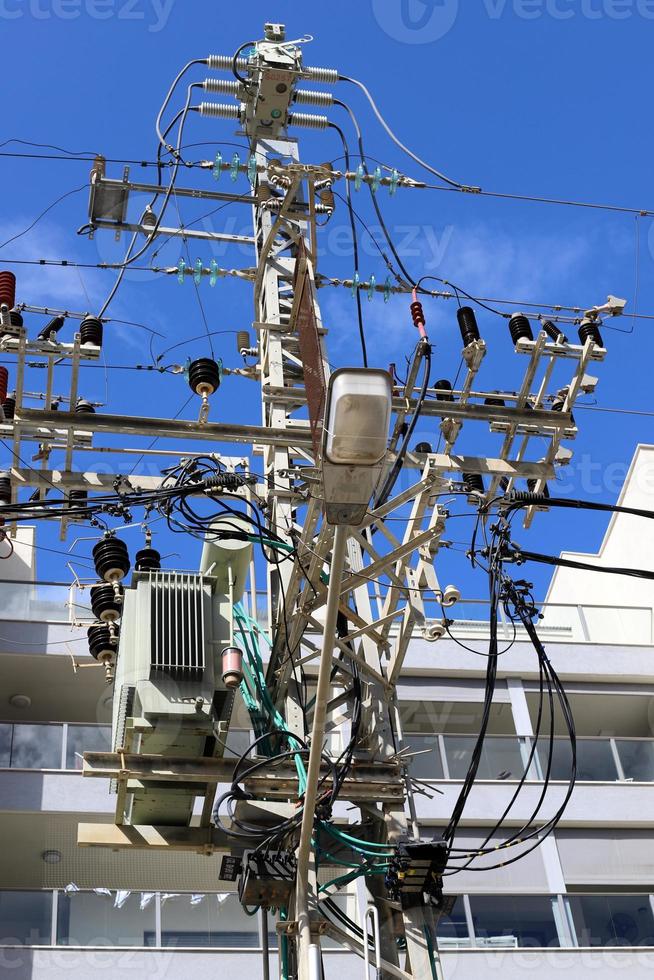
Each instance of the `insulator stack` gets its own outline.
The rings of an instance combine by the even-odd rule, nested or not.
[[[249,350],[251,346],[250,341],[250,336],[247,330],[243,330],[237,332],[237,349],[239,353]]]
[[[450,381],[446,379],[441,379],[435,383],[435,389],[436,399],[439,400],[452,402],[454,399],[452,392],[452,385]]]
[[[289,114],[289,124],[291,125],[314,129],[326,129],[330,124],[327,116],[323,115],[304,113],[298,113],[294,112]]]
[[[189,385],[192,391],[202,396],[213,394],[219,388],[221,381],[221,372],[220,367],[217,362],[209,358],[202,358],[194,361],[190,364],[188,373],[189,381]]]
[[[602,337],[597,322],[586,317],[582,322],[578,332],[579,338],[582,344],[585,344],[588,339],[591,339],[596,346],[603,348],[604,346]]]
[[[94,547],[92,551],[96,573],[106,582],[119,582],[129,572],[130,564],[127,546],[122,540],[114,536],[102,538]]]
[[[16,285],[16,279],[14,273],[10,271],[0,271],[0,305],[5,305],[11,308],[15,305]]]
[[[239,95],[240,83],[234,80],[207,78],[202,82],[202,87],[205,91],[213,93],[228,94],[236,96]]]
[[[465,306],[457,309],[457,318],[464,346],[467,347],[480,339],[480,334],[474,310],[471,307]]]
[[[494,392],[493,394],[485,398],[484,404],[488,406],[505,407],[506,403],[504,398],[498,397],[499,392]]]
[[[240,107],[236,105],[208,102],[200,102],[198,109],[200,115],[210,117],[231,119],[237,121],[240,119]]]
[[[551,410],[557,412],[562,412],[565,404],[566,398],[568,393],[567,390],[563,390],[555,396],[551,406]]]
[[[138,551],[135,557],[135,571],[146,571],[159,570],[161,567],[161,556],[159,552],[152,548],[145,548]]]
[[[69,507],[77,509],[77,508],[86,506],[88,502],[88,491],[81,489],[77,490],[71,490],[68,495],[68,499]]]
[[[2,401],[2,406],[4,414],[5,420],[13,420],[15,414],[16,400],[13,393]]]
[[[121,617],[122,611],[122,604],[119,600],[123,593],[123,589],[121,585],[115,589],[112,585],[106,584],[91,587],[90,594],[92,611],[95,617],[105,623],[115,622]]]
[[[86,316],[82,322],[80,328],[81,341],[82,345],[91,345],[101,347],[103,338],[103,325],[101,319],[91,316]]]
[[[509,320],[509,329],[514,344],[517,344],[519,340],[533,341],[533,334],[529,320],[523,313],[514,313]]]
[[[530,493],[532,493],[536,496],[539,496],[545,498],[550,498],[549,487],[545,484],[539,494],[535,494],[535,490],[538,482],[539,481],[533,478],[527,480],[527,485]]]
[[[243,669],[242,667],[243,655],[242,651],[236,647],[227,647],[222,652],[222,679],[225,686],[228,690],[234,690],[238,688],[243,678]]]
[[[92,403],[87,400],[80,398],[77,402],[75,406],[74,413],[79,415],[90,414],[95,414],[95,409]]]
[[[0,471],[0,504],[10,504],[12,495],[11,478],[8,471]]]
[[[42,327],[37,336],[37,339],[47,341],[53,332],[56,335],[65,323],[65,316],[59,315],[54,317],[43,327]]]
[[[469,474],[463,473],[462,476],[464,485],[468,493],[478,492],[483,495],[485,493],[485,489],[482,474]]]
[[[0,366],[0,402],[4,402],[7,397],[7,393],[9,374],[8,369],[4,366]]]
[[[214,54],[207,57],[207,63],[210,70],[221,71],[219,70],[232,71],[233,63],[233,57],[230,55],[218,55]],[[248,68],[248,60],[242,57],[236,58],[236,69],[242,72]]]
[[[329,107],[333,105],[334,101],[333,93],[325,92],[297,89],[293,98],[295,103],[300,104],[311,104],[323,107]]]
[[[423,307],[420,301],[416,300],[410,304],[410,310],[414,326],[422,333],[426,325]]]
[[[336,84],[339,80],[339,73],[338,69],[327,68],[323,67],[306,67],[302,69],[302,77],[307,80],[327,84]]]
[[[9,319],[11,327],[22,327],[24,323],[22,315],[18,310],[11,310],[9,313]]]
[[[567,338],[553,321],[549,320],[544,320],[541,324],[542,328],[553,342],[567,343]]]

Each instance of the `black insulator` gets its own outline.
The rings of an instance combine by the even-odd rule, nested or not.
[[[152,548],[145,548],[138,551],[135,557],[135,571],[142,571],[159,570],[161,567],[161,556],[159,552]]]
[[[105,581],[116,581],[121,579],[129,572],[130,564],[127,546],[122,540],[114,536],[110,536],[100,540],[93,548],[93,556],[95,569],[99,577]]]
[[[87,633],[90,653],[96,660],[100,660],[104,655],[115,655],[116,649],[111,630],[108,625],[101,623],[97,623],[88,628]]]
[[[509,330],[514,344],[517,344],[519,340],[533,340],[533,334],[529,320],[523,313],[514,313],[509,320]]]
[[[555,342],[567,343],[567,338],[555,323],[550,320],[545,320],[540,323],[542,328],[550,338],[550,339]]]
[[[437,381],[434,387],[436,391],[436,397],[438,400],[453,401],[454,397],[452,393],[452,385],[450,381],[446,379],[442,379]]]
[[[81,490],[71,490],[68,494],[68,500],[69,506],[77,508],[81,506],[84,507],[88,504],[88,491],[79,489]]]
[[[463,342],[465,347],[480,339],[480,335],[475,313],[472,307],[460,307],[457,311],[457,317]]]
[[[118,601],[118,598],[112,585],[99,585],[91,588],[90,594],[92,611],[98,620],[105,622],[114,622],[121,616],[122,610],[122,603]],[[119,586],[119,593],[122,597],[123,591],[122,586]]]
[[[413,323],[416,328],[424,327],[426,323],[423,307],[421,302],[417,300],[411,303],[410,308]]]
[[[415,447],[415,452],[419,454],[428,454],[432,453],[432,446],[427,442],[419,442]]]
[[[42,327],[37,336],[37,339],[47,341],[52,333],[57,334],[60,329],[64,326],[65,320],[64,316],[59,315],[54,317],[43,327]]]
[[[58,411],[60,406],[60,402],[57,400],[52,400],[49,407],[51,411]]]
[[[2,404],[5,420],[11,420],[14,418],[16,402],[15,396],[11,395],[4,399]]]
[[[0,504],[7,504],[11,503],[12,490],[11,485],[11,479],[10,474],[6,471],[2,471],[0,474]]]
[[[503,491],[505,494],[509,486],[510,481],[508,477],[504,476],[499,480],[499,488]]]
[[[490,396],[485,398],[484,404],[490,406],[505,407],[506,403],[504,398],[498,397],[494,397],[500,394],[499,392],[495,392]]]
[[[213,359],[207,358],[202,358],[191,362],[188,373],[190,389],[198,394],[211,394],[219,388],[221,381],[221,371],[219,366]]]
[[[529,492],[535,494],[535,490],[538,482],[537,480],[532,478],[527,480],[527,484]],[[547,484],[545,484],[539,494],[536,494],[536,496],[541,496],[547,498],[550,496],[549,490]]]
[[[592,340],[596,346],[603,348],[604,346],[602,337],[597,323],[591,320],[584,320],[581,325],[578,332],[579,338],[582,344],[585,344],[588,339]]]
[[[483,478],[481,474],[469,474],[463,473],[463,482],[466,489],[469,493],[478,492],[481,494],[485,494],[485,490]]]
[[[551,406],[551,410],[557,412],[562,412],[563,410],[568,392],[566,391],[559,392],[554,398]]]
[[[103,332],[103,325],[101,320],[92,316],[86,316],[82,322],[80,327],[81,343],[100,347],[102,346]]]
[[[95,409],[93,405],[87,400],[80,398],[77,402],[74,410],[75,414],[95,414]]]
[[[23,318],[19,310],[9,310],[9,322],[12,327],[23,327]]]

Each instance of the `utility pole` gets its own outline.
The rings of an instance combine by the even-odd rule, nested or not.
[[[319,224],[334,213],[334,183],[407,190],[421,185],[399,174],[371,177],[362,166],[350,172],[303,161],[295,132],[327,129],[328,115],[295,110],[299,104],[329,109],[333,94],[303,84],[336,85],[339,70],[304,66],[302,41],[288,41],[282,24],[266,24],[264,38],[243,54],[209,56],[208,68],[231,77],[208,77],[203,89],[235,98],[235,103],[205,101],[195,108],[206,120],[231,119],[249,145],[248,159],[207,161],[218,177],[225,169],[250,179],[248,195],[176,186],[178,196],[237,203],[253,209],[252,237],[196,230],[195,237],[254,247],[254,265],[244,269],[178,265],[161,271],[183,279],[233,276],[250,285],[254,294],[253,343],[243,331],[238,343],[251,367],[243,371],[260,385],[261,426],[208,421],[208,400],[215,382],[209,371],[197,385],[203,405],[197,422],[74,412],[83,364],[100,356],[98,343],[60,344],[53,333],[32,342],[5,304],[1,311],[1,350],[17,358],[14,416],[0,423],[0,433],[14,442],[7,504],[15,504],[23,488],[61,487],[72,505],[85,495],[122,486],[121,471],[106,476],[75,470],[75,462],[103,432],[178,438],[180,460],[190,440],[249,447],[247,466],[237,452],[219,459],[243,500],[264,499],[267,528],[292,559],[267,564],[267,631],[272,645],[265,675],[266,699],[284,723],[288,749],[280,764],[244,778],[247,791],[235,804],[233,818],[267,827],[263,811],[277,805],[292,829],[263,853],[242,846],[210,821],[216,784],[230,780],[235,766],[218,753],[185,758],[138,749],[147,727],[124,700],[120,708],[121,739],[112,753],[86,753],[85,775],[114,778],[119,789],[115,827],[80,826],[80,843],[90,846],[195,848],[206,852],[230,850],[240,873],[244,906],[253,894],[262,908],[285,906],[277,922],[282,980],[320,980],[320,940],[327,935],[374,966],[378,978],[442,978],[436,933],[437,919],[445,907],[442,874],[448,854],[443,841],[421,838],[396,689],[412,637],[436,641],[447,629],[446,612],[460,597],[456,587],[442,588],[435,569],[450,514],[440,500],[452,491],[481,506],[523,478],[539,493],[565,457],[562,443],[577,436],[572,411],[577,395],[595,386],[586,369],[605,355],[597,327],[601,315],[619,313],[619,300],[588,310],[585,341],[572,345],[552,323],[534,335],[523,313],[511,318],[512,347],[526,365],[518,392],[488,392],[475,386],[487,350],[471,307],[458,310],[464,373],[459,389],[434,388],[430,377],[431,347],[415,288],[411,312],[419,337],[405,383],[389,378],[390,438],[362,511],[354,516],[348,483],[331,479],[324,449],[330,378],[327,337],[317,297],[323,287],[411,293],[412,285],[401,278],[384,288],[371,281],[327,280],[318,265]],[[188,234],[148,214],[128,220],[131,193],[162,188],[108,177],[101,157],[91,175],[90,229],[158,236]],[[157,810],[126,832],[142,781],[161,786],[161,802],[176,780],[184,797],[179,812],[190,811],[194,794],[205,797],[200,827],[157,820]],[[358,856],[366,894],[356,933],[323,913],[322,906],[340,892],[344,875],[334,873],[326,884],[322,871],[348,867],[348,846]],[[464,423],[502,434],[498,457],[457,455],[454,448]],[[44,357],[48,373],[45,409],[28,408],[22,381],[27,357]],[[334,746],[351,744],[349,766],[335,797],[352,806],[357,816],[349,824],[328,799],[340,753]],[[51,408],[52,375],[62,356],[73,362],[67,412]],[[439,447],[405,445],[411,418],[421,414],[440,428]],[[219,606],[226,626],[220,639],[234,648],[232,559],[219,556],[230,568]],[[568,362],[572,374],[554,410],[547,400],[554,369]],[[305,667],[312,679],[318,666],[316,698],[307,697],[298,671]],[[163,480],[133,475],[131,488],[157,491]],[[196,706],[195,735],[212,710],[206,695]],[[39,445],[40,468],[24,465],[26,447]],[[226,698],[219,734],[227,735],[232,703]],[[53,451],[65,454],[60,471],[47,465]],[[535,460],[530,454],[535,438],[548,446]],[[75,508],[58,516],[64,536]],[[208,581],[217,574],[209,556],[202,566]],[[305,767],[306,785],[300,789],[294,763]],[[424,604],[427,594],[438,602],[435,617]],[[253,586],[250,616],[257,618],[256,594]]]

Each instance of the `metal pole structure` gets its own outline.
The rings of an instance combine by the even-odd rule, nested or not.
[[[300,980],[318,980],[311,972],[310,946],[311,942],[308,881],[310,855],[326,716],[341,589],[348,536],[348,526],[339,524],[335,530],[331,563],[323,642],[316,693],[302,822],[297,857],[297,873],[296,906],[298,925]]]
[[[268,912],[266,907],[262,905],[260,909],[260,923],[262,950],[262,980],[270,980],[270,967],[269,950],[268,927]]]

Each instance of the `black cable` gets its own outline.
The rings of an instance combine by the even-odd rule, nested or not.
[[[355,278],[358,282],[359,270],[359,249],[355,218],[353,211],[350,182],[346,183],[346,201],[351,229]],[[355,293],[355,297],[357,308],[358,325],[362,352],[363,366],[368,368],[368,362],[363,319],[360,290],[357,286]],[[349,147],[343,131],[334,122],[328,125],[337,132],[342,142],[346,161],[346,165],[349,170]]]

